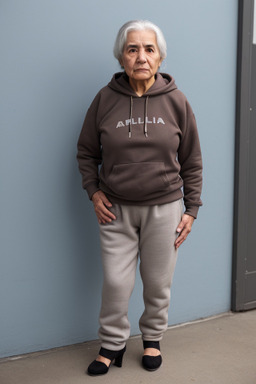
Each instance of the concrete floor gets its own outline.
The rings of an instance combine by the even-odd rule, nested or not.
[[[91,377],[84,373],[88,365],[97,355],[99,348],[99,342],[89,342],[69,347],[31,354],[9,359],[0,359],[0,384],[76,384],[89,383],[120,384],[124,383],[135,384],[147,383],[200,384],[256,384],[256,310],[241,313],[228,313],[218,317],[175,327],[169,328],[161,344],[163,359],[163,366],[157,372],[147,372],[141,366],[142,345],[140,337],[134,337],[129,339],[122,369],[112,366],[107,375],[100,377]]]

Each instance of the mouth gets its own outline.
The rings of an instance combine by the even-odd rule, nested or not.
[[[150,70],[146,68],[145,68],[138,68],[134,70],[137,72],[146,72]]]

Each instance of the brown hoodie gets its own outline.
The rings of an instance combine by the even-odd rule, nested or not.
[[[131,87],[125,73],[116,73],[110,83],[97,94],[88,110],[78,142],[78,152],[77,157],[83,180],[83,186],[87,191],[90,199],[95,192],[100,189],[106,194],[112,203],[139,205],[152,205],[172,202],[182,197],[184,192],[184,201],[186,213],[196,218],[199,206],[203,204],[200,199],[202,183],[202,169],[201,152],[195,118],[191,108],[185,96],[178,90],[172,77],[166,74],[157,73],[153,86],[140,98]],[[101,163],[100,172],[98,169]]]

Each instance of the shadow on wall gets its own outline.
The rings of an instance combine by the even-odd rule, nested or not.
[[[68,215],[71,219],[70,224],[70,233],[71,247],[74,249],[72,263],[73,281],[75,288],[76,295],[80,296],[82,300],[81,305],[86,306],[84,308],[86,316],[91,316],[91,320],[98,316],[98,310],[99,310],[102,281],[102,270],[100,256],[100,246],[98,225],[92,202],[88,198],[87,193],[82,188],[81,177],[78,169],[78,165],[76,159],[76,146],[71,161],[71,166],[69,174],[69,184],[67,188],[69,195],[67,200],[69,205],[68,208]],[[78,128],[80,132],[81,127]]]
[[[100,248],[97,222],[92,203],[88,199],[87,193],[83,190],[81,178],[76,158],[77,150],[77,142],[86,112],[98,89],[84,69],[84,62],[78,58],[74,67],[72,67],[71,58],[59,70],[53,66],[48,77],[48,81],[43,90],[44,105],[51,113],[47,127],[44,131],[44,135],[49,136],[43,138],[48,154],[44,168],[45,176],[48,181],[47,191],[51,188],[52,196],[48,198],[54,213],[49,213],[52,219],[51,227],[57,234],[56,244],[50,251],[56,259],[55,263],[62,272],[57,271],[52,275],[51,280],[56,296],[56,301],[61,300],[61,305],[55,314],[55,327],[59,326],[57,322],[61,317],[66,316],[63,328],[59,330],[58,344],[60,339],[64,339],[64,344],[73,343],[97,338],[97,325],[102,283],[102,273],[100,257]],[[64,297],[60,297],[62,288]],[[54,284],[56,277],[58,282]]]

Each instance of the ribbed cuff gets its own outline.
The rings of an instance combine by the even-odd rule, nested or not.
[[[97,183],[92,183],[88,185],[87,185],[85,189],[86,189],[88,196],[91,201],[93,194],[99,190],[100,190],[100,189]]]
[[[186,207],[185,214],[187,214],[195,218],[196,220],[199,208],[198,206],[188,206],[190,207]]]

